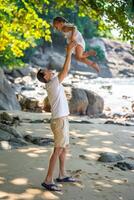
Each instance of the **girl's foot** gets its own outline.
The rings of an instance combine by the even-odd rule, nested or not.
[[[100,69],[99,65],[97,63],[93,62],[90,64],[99,74]]]

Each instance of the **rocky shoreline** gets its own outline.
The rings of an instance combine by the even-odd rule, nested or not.
[[[116,77],[121,78],[118,82],[125,77],[130,78],[130,76],[133,81],[134,73],[133,69],[134,63],[134,59],[131,48],[129,44],[122,43],[102,38],[100,39],[96,38],[86,42],[90,42],[90,46],[99,46],[103,51],[105,55],[105,60],[99,63],[102,71],[98,74],[94,73],[91,69],[86,66],[79,63],[73,58],[70,72],[63,84],[64,85],[69,104],[71,114],[80,115],[87,115],[91,117],[105,117],[108,112],[108,116],[112,115],[112,108],[106,105],[106,100],[108,97],[108,93],[112,95],[115,91],[112,91],[112,84],[111,79],[115,80]],[[43,55],[41,51],[37,51],[32,58],[30,63],[24,68],[16,69],[12,70],[4,69],[4,71],[0,69],[0,110],[20,110],[34,112],[44,112],[49,110],[49,104],[46,98],[47,96],[44,84],[39,83],[36,77],[37,70],[41,67],[48,65],[51,69],[60,70],[64,59],[65,54],[51,49],[47,49]],[[131,109],[124,106],[124,109],[126,109],[127,114],[132,114],[134,105],[133,102],[133,97],[122,95],[122,98],[128,100],[129,104],[131,103]],[[108,77],[109,79],[109,84],[99,84],[106,79],[108,83]],[[90,88],[94,83],[94,87],[97,83],[100,88],[92,87],[93,89]],[[107,91],[106,97],[103,95]]]

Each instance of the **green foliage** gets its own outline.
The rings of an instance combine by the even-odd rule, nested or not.
[[[71,0],[69,1],[61,0],[57,0],[57,8],[68,7],[68,8],[72,8],[73,10],[78,9],[78,14],[83,17],[86,16],[90,17],[91,19],[99,22],[98,27],[99,30],[102,31],[107,30],[109,26],[109,28],[118,28],[120,31],[121,35],[124,40],[133,40],[134,38],[134,28],[132,24],[134,18],[133,5],[133,1],[131,0],[83,0],[75,1]]]
[[[5,65],[9,66],[13,64],[14,62],[21,63],[19,62],[18,62],[24,55],[23,51],[31,46],[33,47],[36,46],[36,40],[42,37],[42,39],[43,37],[46,41],[51,40],[50,33],[50,29],[49,31],[50,26],[46,21],[39,17],[39,14],[43,13],[42,12],[43,4],[48,2],[49,1],[43,0],[39,2],[35,0],[26,1],[26,0],[19,1],[13,0],[0,0],[0,57],[2,61],[1,66]],[[12,61],[11,63],[11,59],[12,57]]]
[[[90,46],[85,49],[87,50],[95,50],[97,54],[94,59],[94,57],[91,57],[91,61],[92,60],[105,61],[105,54],[101,47],[100,46],[96,46],[92,47]]]
[[[134,13],[133,0],[80,0],[76,1],[72,0],[48,0],[39,0],[41,1],[33,0],[0,0],[0,62],[0,66],[11,66],[20,64],[24,61],[28,61],[28,57],[23,57],[25,53],[31,55],[39,40],[43,41],[41,45],[46,41],[51,41],[51,31],[53,35],[53,37],[58,35],[52,31],[50,25],[49,25],[53,18],[58,15],[64,16],[66,18],[71,22],[77,25],[79,30],[80,30],[85,38],[91,38],[94,36],[110,36],[110,29],[117,28],[120,32],[121,35],[124,40],[129,40],[134,41],[134,29],[133,25]]]

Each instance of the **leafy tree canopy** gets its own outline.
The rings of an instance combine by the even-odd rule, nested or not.
[[[76,14],[81,17],[88,17],[93,20],[98,22],[98,27],[100,31],[106,29],[106,27],[115,28],[119,28],[120,32],[124,39],[129,40],[133,40],[134,27],[132,26],[133,22],[134,5],[132,0],[75,0],[56,0],[58,1],[50,0],[0,0],[0,65],[13,65],[17,63],[19,58],[23,57],[24,52],[27,48],[36,46],[36,43],[38,39],[42,38],[46,41],[51,41],[51,37],[50,24],[54,15],[63,15],[70,19],[73,19],[72,13],[64,13],[63,10],[68,9],[72,10]]]

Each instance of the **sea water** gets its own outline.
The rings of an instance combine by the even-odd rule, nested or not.
[[[104,108],[110,108],[112,113],[114,114],[115,113],[121,114],[132,113],[132,104],[134,101],[134,78],[98,78],[94,79],[88,79],[82,80],[79,82],[74,83],[75,87],[87,89],[93,91],[99,95],[104,99]]]

